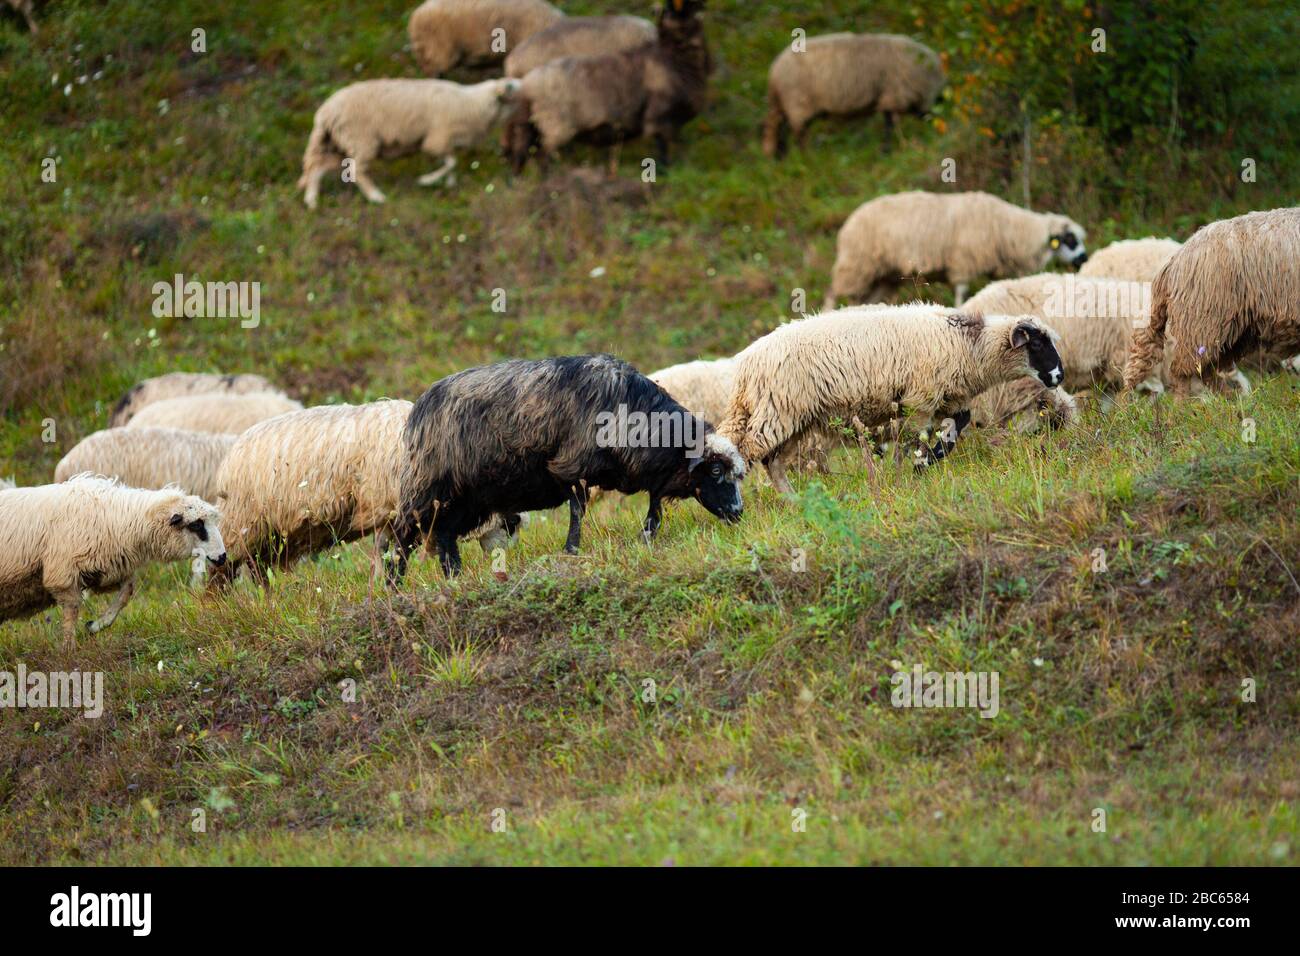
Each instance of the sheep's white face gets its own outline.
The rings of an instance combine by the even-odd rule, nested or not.
[[[186,496],[170,511],[167,523],[171,532],[179,536],[177,551],[186,556],[200,557],[217,566],[224,564],[226,557],[226,549],[219,528],[219,514],[216,508],[196,496]]]
[[[1061,227],[1054,230],[1049,239],[1049,257],[1074,268],[1082,266],[1088,257],[1085,246],[1086,233],[1079,225],[1068,220],[1062,220]]]
[[[497,81],[497,116],[502,118],[518,98],[522,83],[516,78],[507,78]]]

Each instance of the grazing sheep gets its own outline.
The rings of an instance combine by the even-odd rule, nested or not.
[[[130,487],[158,489],[171,485],[205,500],[214,500],[217,492],[216,477],[220,466],[236,440],[233,435],[164,428],[139,427],[135,428],[114,428],[96,432],[76,444],[56,465],[54,482],[65,482],[75,475],[89,473],[111,477]]]
[[[1125,366],[1135,328],[1147,323],[1150,309],[1149,289],[1146,283],[1051,273],[991,283],[966,302],[962,310],[974,314],[1030,314],[1041,320],[1059,335],[1058,348],[1064,367],[1064,387],[1073,391],[1096,385],[1120,387],[1123,383]],[[1151,392],[1163,392],[1166,375],[1162,374],[1143,384]],[[1247,394],[1251,385],[1234,367],[1229,374]]]
[[[1137,282],[1151,282],[1159,270],[1182,245],[1173,239],[1149,238],[1117,241],[1092,254],[1087,261],[1079,270],[1079,275]]]
[[[33,0],[7,0],[8,6],[23,17],[29,30],[33,34],[39,33],[38,27],[34,17],[34,7]]]
[[[260,581],[267,566],[287,567],[304,555],[375,533],[378,552],[383,552],[398,504],[403,429],[413,405],[405,400],[382,400],[360,405],[327,405],[299,410],[255,425],[239,437],[217,476],[223,530],[230,558],[228,566],[211,580],[210,587],[225,587],[245,562]],[[517,515],[491,521],[475,532],[485,552],[508,545],[519,523]]]
[[[366,167],[377,158],[397,156],[420,151],[444,160],[441,168],[417,178],[419,185],[432,185],[450,175],[456,164],[455,151],[469,148],[480,142],[500,119],[520,86],[515,79],[495,79],[467,86],[436,79],[382,79],[359,82],[335,91],[317,111],[303,159],[303,172],[297,184],[308,208],[316,208],[321,181],[325,175],[351,162],[350,175],[368,201],[384,203],[385,197],[372,180]]]
[[[697,360],[668,367],[652,373],[648,377],[693,414],[711,423],[720,422],[725,416],[734,380],[736,363],[732,357],[713,360]]]
[[[1046,388],[1037,379],[1026,377],[995,386],[974,397],[970,402],[971,425],[980,428],[1005,426],[1020,433],[1032,432],[1045,422],[1052,428],[1063,428],[1072,425],[1078,419],[1078,401],[1062,387]]]
[[[907,36],[888,34],[855,34],[846,32],[807,38],[805,49],[786,48],[774,61],[769,71],[768,92],[769,111],[763,129],[763,150],[771,158],[784,152],[783,131],[787,122],[801,147],[809,122],[818,115],[883,114],[887,133],[892,132],[897,116],[908,114],[925,116],[933,106],[944,84],[944,73],[939,54]]]
[[[56,604],[61,608],[63,635],[70,650],[75,644],[75,629],[84,589],[102,593],[117,587],[119,591],[107,612],[87,625],[93,634],[110,626],[133,594],[135,573],[148,562],[202,558],[219,568],[226,560],[216,509],[205,501],[175,489],[147,490],[128,488],[101,476],[79,475],[65,483],[0,491],[0,620],[29,616]]]
[[[714,360],[697,360],[669,367],[653,373],[648,377],[694,414],[712,424],[720,422],[725,418],[736,374],[736,363],[734,357]],[[828,457],[835,445],[843,443],[841,437],[826,429],[816,429],[809,432],[787,456],[788,460],[823,472],[827,471]]]
[[[568,501],[571,514],[565,551],[577,553],[588,488],[598,487],[628,495],[647,490],[651,498],[643,534],[651,540],[660,526],[663,499],[695,497],[710,512],[726,521],[738,521],[743,510],[740,487],[746,468],[733,446],[628,364],[610,355],[585,355],[535,361],[515,360],[463,371],[434,383],[416,403],[406,427],[400,506],[395,532],[399,559],[389,578],[394,583],[404,573],[406,558],[418,536],[433,534],[445,574],[452,575],[461,569],[457,539],[495,513],[509,514],[551,508]]]
[[[254,393],[243,394],[204,394],[166,399],[145,406],[127,423],[126,428],[164,427],[203,432],[238,434],[260,421],[303,408],[300,403],[277,393]]]
[[[620,142],[644,136],[655,141],[658,164],[667,165],[669,144],[681,127],[700,112],[707,95],[707,79],[711,64],[699,13],[704,0],[668,0],[658,19],[656,42],[618,53],[564,58],[539,66],[524,77],[517,107],[508,122],[503,141],[515,173],[521,172],[533,147],[540,144],[544,158],[554,157],[560,148],[580,136],[604,142]]]
[[[971,282],[982,276],[1004,278],[1042,271],[1052,258],[1076,267],[1086,262],[1085,230],[1063,214],[1031,212],[984,192],[941,194],[913,191],[879,197],[858,207],[839,230],[835,265],[824,309],[832,309],[841,297],[875,302],[886,298],[908,277],[941,278],[954,285],[957,305],[962,305]]]
[[[188,395],[211,393],[245,394],[252,392],[280,393],[278,389],[263,376],[251,374],[224,375],[205,373],[174,372],[141,381],[129,389],[116,404],[110,418],[110,426],[115,427],[125,426],[140,409],[156,401]]]
[[[1151,321],[1136,330],[1124,375],[1126,387],[1133,388],[1142,383],[1162,360],[1167,343],[1169,379],[1175,393],[1185,396],[1196,379],[1221,389],[1218,372],[1228,375],[1236,360],[1258,347],[1296,352],[1300,344],[1300,207],[1250,213],[1210,224],[1197,231],[1158,273],[1152,285]]]
[[[957,434],[938,443],[924,463],[944,458],[970,418],[970,400],[995,385],[1034,374],[1048,388],[1060,385],[1063,372],[1051,330],[1032,316],[972,316],[929,303],[906,306],[849,308],[792,321],[761,337],[737,355],[736,381],[726,418],[718,427],[719,433],[734,442],[746,462],[763,461],[778,491],[790,491],[784,464],[791,446],[810,430],[836,417],[873,428],[910,415],[921,423],[951,415]]]
[[[655,24],[637,16],[614,15],[610,16],[567,16],[546,29],[534,34],[514,48],[505,60],[505,76],[520,78],[541,65],[565,57],[616,53],[654,42],[657,34]]]
[[[410,15],[408,30],[413,52],[419,66],[426,75],[436,77],[459,65],[482,66],[499,62],[509,51],[532,35],[551,26],[564,17],[563,13],[543,0],[427,0]]]

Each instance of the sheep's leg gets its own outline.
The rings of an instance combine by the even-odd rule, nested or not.
[[[942,460],[954,449],[963,430],[969,425],[971,418],[971,412],[967,408],[952,415],[953,429],[941,429],[939,439],[934,446],[928,449],[922,444],[916,464],[918,468],[925,468]]]
[[[320,189],[323,179],[330,171],[332,167],[328,166],[316,166],[307,172],[305,176],[306,182],[304,201],[306,207],[313,210],[317,208]]]
[[[585,486],[578,484],[571,487],[569,496],[570,514],[570,520],[568,533],[564,549],[566,553],[576,555],[579,550],[581,535],[581,524],[587,505],[587,496]]]
[[[1294,374],[1300,374],[1300,354],[1297,354],[1281,362],[1283,369]]]
[[[895,143],[897,139],[896,117],[894,113],[889,111],[882,112],[884,123],[884,128],[883,147],[885,151],[889,151]]]
[[[657,535],[662,519],[662,498],[652,493],[650,497],[648,512],[643,527],[643,539],[649,544]]]
[[[786,494],[792,493],[792,488],[787,477],[784,456],[779,451],[772,454],[763,461],[773,485],[779,493]]]
[[[960,307],[964,302],[969,290],[969,283],[959,282],[954,285],[955,303],[955,307]]]
[[[429,186],[434,185],[450,173],[456,166],[457,161],[454,156],[448,156],[445,160],[443,166],[433,172],[421,176],[417,179],[417,183],[422,186]],[[454,176],[448,179],[448,186],[454,184]]]
[[[386,198],[376,185],[369,175],[359,157],[355,162],[354,173],[356,184],[367,200],[373,203],[384,203]]]
[[[420,533],[420,522],[413,517],[409,520],[401,521],[393,528],[392,536],[396,554],[395,559],[384,555],[385,578],[387,586],[391,588],[399,584],[405,575],[410,554]]]
[[[57,601],[61,611],[62,619],[62,631],[66,650],[73,651],[76,647],[76,629],[82,598],[80,588],[74,587],[56,594]]]
[[[94,634],[106,629],[111,626],[133,595],[134,589],[134,579],[130,578],[122,584],[109,608],[98,618],[87,622],[87,628],[90,633]]]
[[[456,536],[454,532],[443,529],[435,533],[437,555],[445,576],[449,579],[459,574],[462,568],[462,563]]]

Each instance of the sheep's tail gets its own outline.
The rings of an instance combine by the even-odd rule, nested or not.
[[[1127,390],[1133,390],[1150,376],[1152,370],[1162,362],[1165,334],[1168,317],[1168,306],[1169,298],[1166,289],[1158,276],[1153,286],[1151,314],[1148,324],[1135,328],[1129,351],[1124,374],[1124,385]]]
[[[783,128],[786,122],[786,115],[781,103],[780,96],[776,89],[769,87],[768,96],[768,112],[764,122],[762,136],[762,148],[767,157],[776,158],[784,153]]]
[[[299,190],[305,189],[313,171],[318,168],[331,165],[336,161],[327,126],[317,117],[314,123],[303,158],[303,172],[297,184]]]

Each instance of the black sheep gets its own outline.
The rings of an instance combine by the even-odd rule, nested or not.
[[[643,531],[648,540],[658,531],[663,499],[696,497],[707,510],[730,523],[739,520],[743,506],[739,487],[746,467],[733,445],[625,362],[606,354],[531,360],[515,360],[463,371],[436,382],[416,401],[405,429],[399,510],[395,530],[399,562],[389,581],[403,576],[407,557],[419,538],[432,534],[444,571],[451,576],[461,568],[457,539],[480,525],[486,517],[570,505],[570,525],[565,551],[577,553],[589,488],[598,487],[627,494],[647,491],[651,500]]]

